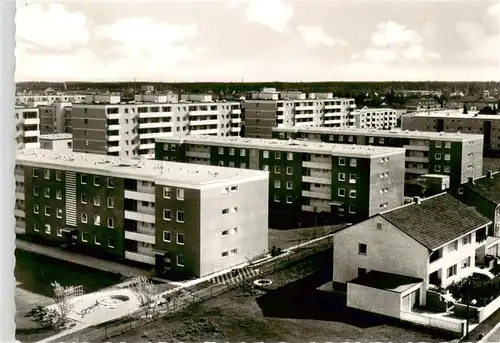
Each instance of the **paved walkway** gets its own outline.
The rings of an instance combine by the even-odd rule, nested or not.
[[[38,254],[43,255],[81,265],[112,273],[119,274],[129,277],[138,276],[145,276],[149,277],[154,276],[152,272],[142,269],[118,263],[80,254],[59,249],[54,247],[46,246],[34,243],[16,239],[16,248],[21,250],[28,251]]]

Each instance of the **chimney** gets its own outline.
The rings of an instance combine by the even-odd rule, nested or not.
[[[414,197],[413,198],[413,202],[416,204],[421,204],[422,200],[421,197],[416,196]]]
[[[487,172],[487,177],[491,179],[493,179],[493,170],[492,172],[491,170]]]
[[[471,177],[468,178],[468,183],[473,184],[474,186],[475,182],[474,179]]]

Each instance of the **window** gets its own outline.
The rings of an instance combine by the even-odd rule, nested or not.
[[[289,175],[293,175],[293,168],[291,167],[286,167],[286,174]]]
[[[166,199],[170,199],[171,197],[171,188],[169,187],[164,187],[163,190],[163,197]]]
[[[223,230],[221,234],[222,237],[225,237],[229,235],[229,231],[227,230]]]
[[[368,142],[369,144],[373,144],[374,142],[374,137],[369,137]]]
[[[470,256],[462,260],[461,269],[464,269],[470,267],[471,263],[471,258]]]
[[[291,181],[286,181],[286,188],[289,189],[293,189],[293,182]]]
[[[182,245],[186,244],[185,243],[184,238],[184,234],[180,233],[177,233],[177,238],[176,240],[177,244]]]
[[[62,198],[62,191],[59,189],[57,189],[56,192],[56,199],[61,200]]]
[[[269,158],[269,151],[263,151],[263,158],[267,158],[265,159]]]
[[[436,141],[435,143],[435,147],[437,148],[441,148],[442,145],[440,141]]]
[[[467,235],[462,238],[462,245],[466,245],[471,243],[472,239],[471,241],[471,234]]]
[[[451,142],[445,142],[445,144],[444,144],[446,149],[450,149],[451,147]]]
[[[338,191],[338,196],[343,197],[345,196],[345,189],[343,188],[339,188]]]
[[[441,154],[439,153],[435,153],[435,159],[437,160],[441,160]]]
[[[436,173],[437,172],[441,172],[441,166],[439,165],[435,165],[434,169]]]
[[[451,277],[457,274],[457,265],[454,265],[450,267],[447,270],[447,277]]]
[[[171,147],[171,151],[176,151],[176,147],[175,144],[172,144]]]
[[[81,196],[81,203],[83,204],[87,204],[86,195],[87,194],[82,193]]]
[[[108,240],[108,247],[110,248],[114,248],[115,246],[114,238],[109,237]]]
[[[346,177],[345,173],[338,173],[338,181],[345,181],[345,177]]]
[[[94,215],[94,224],[95,226],[99,226],[101,225],[100,216],[101,215]]]
[[[44,178],[46,179],[50,179],[50,170],[46,169],[44,171]]]
[[[50,198],[50,188],[44,188],[44,195],[46,198]]]
[[[450,173],[450,166],[444,166],[443,171],[446,173]]]
[[[287,160],[292,161],[293,159],[293,153],[289,153],[291,152],[287,153]]]
[[[235,186],[231,186],[230,190],[231,192],[235,192],[238,191],[238,186],[234,185]]]
[[[38,188],[37,186],[33,186],[33,194],[34,196],[38,196],[39,195]]]
[[[349,177],[349,183],[354,184],[357,182],[357,175],[355,174],[350,174]]]
[[[223,257],[228,257],[228,251],[223,251],[221,255]]]
[[[94,196],[93,202],[95,207],[96,206],[99,207],[100,205],[100,197],[98,196]]]
[[[99,178],[98,176],[94,176],[93,180],[94,186],[99,187],[100,185]]]
[[[451,155],[449,154],[445,154],[444,157],[445,162],[446,161],[450,161],[451,159]]]
[[[184,212],[182,211],[177,211],[177,222],[182,223],[184,223]]]
[[[62,230],[63,229],[59,228],[57,229],[57,233],[56,233],[58,237],[62,237]]]
[[[278,195],[274,195],[274,202],[280,202],[280,200]]]
[[[229,150],[229,154],[232,156],[236,155],[235,154],[235,149],[234,148],[230,148]]]
[[[363,276],[367,274],[367,272],[365,268],[358,268],[358,277],[359,277]]]
[[[81,184],[85,184],[83,185],[87,184],[87,178],[85,174],[81,174]]]
[[[242,157],[246,156],[246,149],[240,149],[240,156]]]
[[[33,207],[33,213],[35,214],[39,214],[39,206],[38,204],[34,204]]]
[[[458,240],[457,240],[453,242],[448,245],[448,251],[452,252],[458,250]]]
[[[50,210],[51,210],[50,206],[45,206],[44,208],[44,212],[45,216],[50,216]]]
[[[355,158],[351,158],[350,161],[350,167],[356,167],[357,165],[357,159]]]
[[[276,153],[275,151],[275,159],[278,159],[278,161],[281,157],[281,152],[277,151]]]
[[[234,161],[229,161],[228,166],[234,168],[235,166],[235,165]]]
[[[351,189],[350,191],[349,189],[349,198],[356,198],[356,190]]]
[[[362,243],[359,243],[358,246],[358,254],[361,255],[367,255],[367,245]]]
[[[33,231],[38,232],[39,232],[39,229],[38,224],[34,223],[36,224],[33,224]]]
[[[339,136],[338,138],[339,142],[343,142],[344,138],[343,140],[343,136]]]
[[[177,200],[184,200],[184,189],[177,189],[177,195],[176,193]]]
[[[169,144],[165,143],[164,142],[163,147],[164,150],[168,150],[168,145]]]
[[[346,162],[345,157],[339,157],[338,163],[339,161],[339,166],[345,166],[346,164]]]
[[[62,179],[61,175],[61,171],[56,171],[56,179],[57,181],[61,181]]]
[[[108,197],[107,200],[107,207],[111,209],[114,208],[114,197]]]
[[[101,245],[101,243],[100,236],[96,235],[94,237],[94,243],[97,245]]]
[[[46,224],[44,225],[45,229],[45,233],[47,234],[51,234],[51,228],[50,224]]]
[[[376,228],[379,230],[381,230],[383,226],[383,224],[379,222],[376,224]]]
[[[237,249],[235,248],[236,249],[232,249],[230,252],[231,256],[233,256],[237,254]]]
[[[288,204],[292,204],[293,203],[292,198],[292,196],[286,196],[286,203]]]
[[[218,153],[221,155],[225,154],[224,153],[224,148],[223,147],[219,147],[218,149]]]
[[[109,228],[114,228],[114,217],[108,217],[107,222],[108,229]]]
[[[88,217],[86,213],[81,213],[81,222],[83,223],[87,223],[88,221]]]
[[[170,221],[171,219],[171,210],[169,209],[164,209],[163,212],[163,219],[167,221]]]
[[[38,178],[38,170],[34,168],[33,170],[32,168],[32,177],[34,178]]]
[[[84,242],[88,242],[87,233],[83,232],[81,234],[81,241]]]
[[[281,184],[281,181],[279,180],[275,180],[274,183],[274,188],[280,188]]]
[[[171,235],[170,231],[163,231],[163,241],[169,243],[171,242]]]
[[[176,259],[177,266],[182,267],[184,266],[184,255],[180,254],[177,254]]]
[[[112,178],[108,178],[107,181],[107,188],[113,189],[114,187],[114,179]]]
[[[229,208],[224,208],[226,209],[222,209],[222,214],[228,214],[229,212]]]
[[[263,165],[263,171],[269,171],[269,165]]]
[[[275,174],[280,174],[281,170],[281,167],[279,166],[275,166],[274,170]]]
[[[56,211],[56,216],[57,218],[61,218],[63,217],[63,213],[62,209],[57,208]]]
[[[242,169],[246,169],[246,163],[242,162],[241,164],[240,162],[240,168]]]

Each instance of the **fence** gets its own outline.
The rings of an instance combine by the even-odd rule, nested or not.
[[[258,266],[259,270],[258,274],[235,283],[215,284],[206,281],[191,288],[183,289],[169,294],[169,299],[158,306],[155,311],[156,315],[152,318],[145,318],[145,311],[141,310],[130,314],[117,320],[90,327],[69,335],[60,338],[53,342],[92,342],[105,340],[143,327],[148,324],[159,319],[163,318],[196,304],[200,303],[225,293],[236,289],[243,283],[248,282],[252,282],[256,279],[270,275],[303,263],[307,260],[308,267],[312,267],[315,263],[310,263],[313,258],[330,258],[332,255],[329,243],[322,245],[314,245],[308,248],[298,248],[293,253],[285,254],[278,256],[270,262]],[[285,280],[280,277],[278,287],[295,280],[291,279]],[[301,274],[296,276],[296,280],[304,276],[304,274],[310,272],[306,270]]]
[[[412,312],[401,312],[401,320],[414,324],[420,325],[431,328],[445,331],[454,333],[458,335],[463,336],[465,332],[465,320],[453,320],[428,316]]]

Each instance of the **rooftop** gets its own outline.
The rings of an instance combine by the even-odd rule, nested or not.
[[[216,104],[229,105],[240,104],[240,101],[233,101],[217,100],[207,101],[185,100],[181,100],[177,102],[162,102],[136,101],[132,100],[130,101],[123,101],[115,103],[104,102],[82,103],[75,103],[71,106],[76,107],[84,107],[93,106],[97,107],[110,106],[108,107],[125,106],[145,105],[162,106],[172,106],[195,105],[218,105]]]
[[[422,279],[395,274],[372,270],[367,273],[358,277],[350,282],[356,284],[374,288],[396,292],[403,293],[407,290],[423,282]]]
[[[129,159],[103,155],[39,149],[27,149],[16,151],[16,164],[26,165],[43,168],[51,168],[85,173],[103,175],[112,177],[131,178],[163,184],[181,184],[187,187],[197,188],[222,182],[235,182],[254,177],[259,178],[268,178],[268,172],[243,169],[190,164],[142,159]]]
[[[489,175],[484,176],[475,180],[474,183],[469,182],[463,186],[467,187],[477,193],[484,198],[496,204],[500,204],[500,172],[496,172]]]
[[[310,133],[344,135],[351,135],[372,136],[392,138],[426,139],[434,140],[463,141],[471,139],[480,139],[484,135],[474,134],[452,133],[448,132],[418,131],[414,131],[398,129],[385,130],[354,128],[333,128],[308,126],[306,127],[273,128],[273,131],[279,132]]]
[[[338,144],[297,140],[287,140],[267,139],[253,138],[231,137],[221,137],[205,135],[192,135],[180,137],[164,135],[154,138],[156,142],[193,144],[219,146],[227,147],[265,149],[303,153],[322,154],[320,153],[336,156],[340,156],[366,158],[373,158],[395,154],[399,154],[404,153],[405,149],[399,148],[346,144]]]
[[[39,136],[39,139],[44,140],[42,139],[49,140],[63,140],[72,139],[72,134],[66,133],[60,133],[58,134],[44,134]]]
[[[380,213],[380,216],[388,221],[412,238],[426,247],[431,250],[435,250],[456,239],[491,223],[489,219],[480,214],[472,208],[463,203],[448,193],[441,193],[441,194],[421,200],[421,202],[404,205],[398,208]]]
[[[493,115],[479,114],[479,111],[470,111],[466,114],[464,114],[462,109],[458,110],[449,110],[439,111],[423,112],[407,113],[402,115],[408,117],[414,116],[421,117],[441,118],[450,117],[454,119],[462,119],[475,118],[481,120],[487,119],[500,120],[500,115]]]

